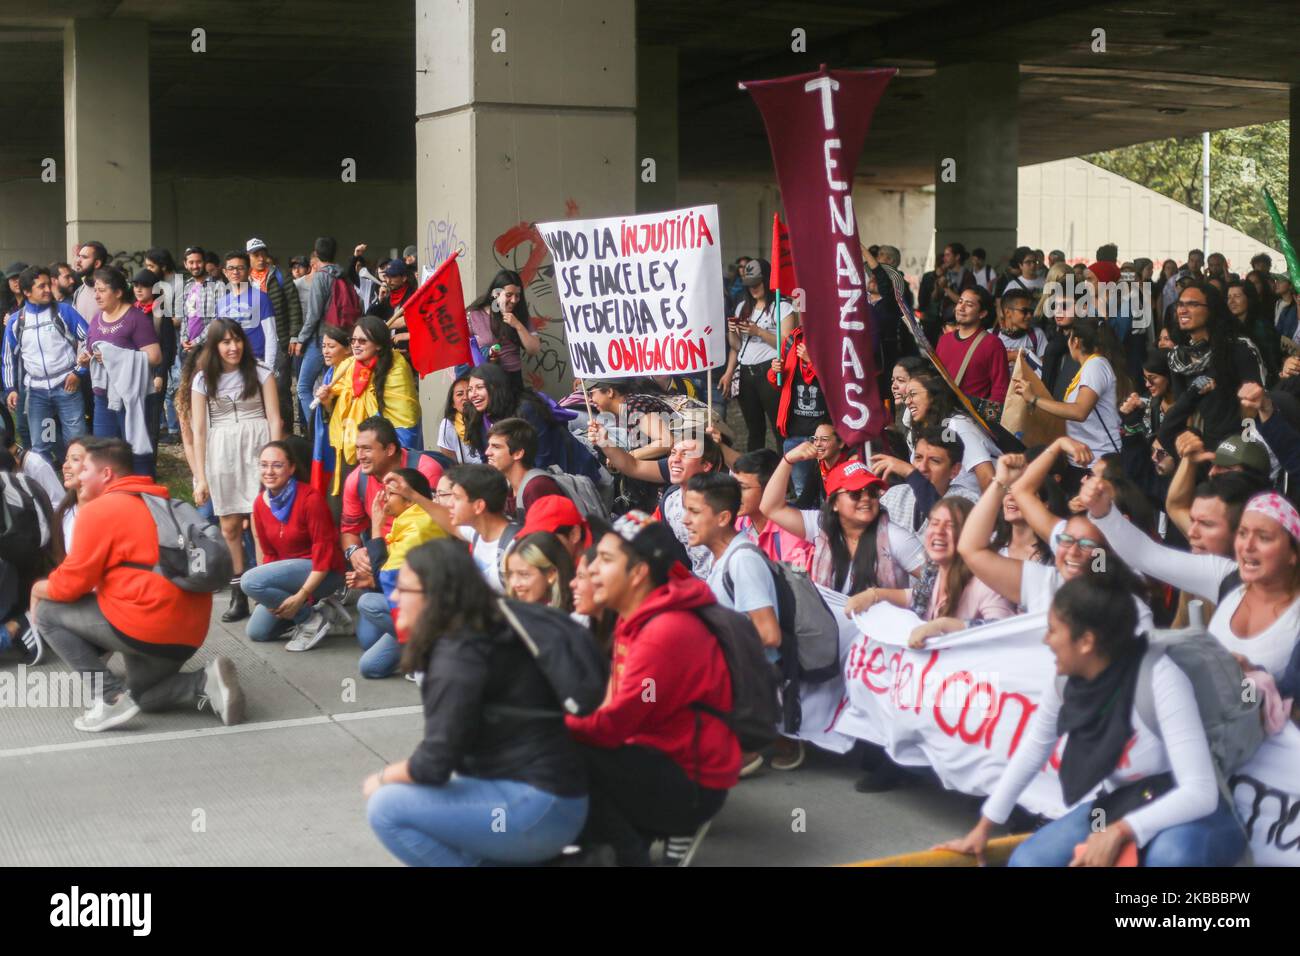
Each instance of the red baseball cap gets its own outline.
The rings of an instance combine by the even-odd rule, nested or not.
[[[581,547],[585,549],[591,545],[591,532],[588,524],[570,499],[562,495],[548,495],[536,500],[527,510],[524,524],[518,533],[518,537],[537,532],[548,532],[555,533],[559,528],[570,527],[580,527],[584,530]]]
[[[825,477],[825,487],[828,495],[832,496],[841,491],[853,491],[875,486],[883,490],[886,486],[884,482],[870,470],[867,464],[860,460],[850,460],[834,467]]]

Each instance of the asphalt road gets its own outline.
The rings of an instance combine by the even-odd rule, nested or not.
[[[0,707],[0,866],[134,866],[149,865],[328,866],[393,864],[365,823],[361,782],[368,773],[409,753],[422,728],[416,687],[400,678],[369,682],[356,674],[358,651],[351,637],[331,637],[309,654],[288,654],[280,644],[252,645],[238,628],[216,621],[225,599],[219,595],[210,635],[193,666],[200,666],[219,653],[235,659],[248,700],[248,722],[226,729],[207,711],[142,714],[123,730],[88,736],[71,727],[78,709],[30,706]],[[803,768],[787,774],[766,769],[734,789],[696,857],[696,866],[830,865],[922,849],[965,830],[975,820],[976,801],[920,782],[887,794],[863,796],[852,789],[857,772],[853,759],[814,751]],[[62,665],[45,663],[27,676],[45,680]]]

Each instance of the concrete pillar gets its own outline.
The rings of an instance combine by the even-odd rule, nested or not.
[[[1000,263],[1017,244],[1018,133],[1017,110],[1018,64],[1013,63],[965,63],[945,65],[936,70],[935,131],[935,237],[936,257],[948,242],[961,241],[967,248],[984,247],[992,263]]]
[[[676,208],[679,170],[678,107],[678,60],[676,48],[643,46],[637,49],[637,211],[644,213]],[[653,160],[653,167],[647,168],[647,160]],[[645,181],[652,172],[655,181]]]
[[[635,0],[417,0],[416,77],[417,216],[421,266],[436,265],[458,248],[467,303],[482,293],[500,267],[522,273],[531,314],[542,319],[543,354],[525,360],[525,379],[564,394],[571,390],[572,378],[549,258],[531,223],[632,213],[637,205]],[[426,377],[421,388],[427,433],[431,435],[442,415],[447,375]]]
[[[74,244],[93,239],[104,243],[110,253],[143,251],[151,246],[152,220],[149,110],[149,29],[146,21],[96,19],[73,21],[64,28],[64,89],[66,217],[69,252]]]

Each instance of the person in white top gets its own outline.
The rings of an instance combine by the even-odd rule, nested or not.
[[[778,333],[783,342],[798,324],[798,315],[788,301],[782,300],[778,324],[774,298],[769,288],[771,265],[766,259],[752,259],[740,270],[745,293],[736,308],[734,318],[728,321],[729,347],[738,351],[739,401],[748,436],[748,452],[764,448],[768,429],[775,433],[778,410],[778,393],[766,378],[773,359],[778,358]],[[719,384],[722,394],[729,394],[731,378],[725,373]]]
[[[967,519],[958,543],[958,552],[974,575],[1013,604],[1023,607],[1028,614],[1046,612],[1055,593],[1067,582],[1083,576],[1115,576],[1132,596],[1141,631],[1151,630],[1153,623],[1150,608],[1137,597],[1142,584],[1112,551],[1096,525],[1084,515],[1076,515],[1057,525],[1049,543],[1055,548],[1053,565],[1006,557],[993,548],[992,537],[1004,496],[1012,490],[1020,510],[1032,526],[1042,523],[1035,521],[1035,512],[1048,513],[1036,494],[1042,476],[1050,468],[1052,456],[1042,455],[1027,469],[1023,455],[1003,455],[998,461],[994,479]]]
[[[1208,631],[1237,657],[1245,669],[1262,669],[1277,679],[1282,676],[1300,637],[1300,515],[1292,504],[1276,492],[1264,492],[1251,498],[1242,515],[1233,544],[1234,557],[1183,552],[1157,543],[1134,527],[1113,507],[1109,493],[1098,483],[1091,483],[1079,495],[1099,529],[1105,534],[1118,555],[1135,569],[1218,606],[1208,624]]]
[[[969,835],[936,847],[974,855],[981,863],[991,830],[1007,820],[1018,798],[1064,738],[1058,770],[1065,803],[1074,809],[1035,833],[1013,852],[1010,866],[1113,866],[1131,841],[1141,866],[1233,866],[1246,850],[1245,834],[1229,803],[1219,795],[1213,760],[1190,680],[1172,660],[1162,655],[1148,671],[1157,727],[1146,726],[1135,704],[1148,641],[1137,633],[1137,618],[1118,581],[1093,576],[1075,579],[1058,591],[1049,612],[1045,642],[1056,657],[1055,675],[1044,688],[1024,736],[981,811],[981,818]],[[1136,785],[1158,796],[1131,809],[1123,808]]]
[[[914,454],[917,438],[925,429],[934,428],[953,431],[961,439],[963,450],[960,472],[954,482],[955,486],[979,493],[985,489],[993,477],[993,463],[999,452],[988,433],[967,415],[953,411],[952,397],[947,385],[937,375],[917,374],[904,387],[908,429],[907,438],[909,454]]]
[[[1113,347],[1114,339],[1105,320],[1080,316],[1075,321],[1067,338],[1070,356],[1080,363],[1080,369],[1066,389],[1064,401],[1032,396],[1024,379],[1013,379],[1012,389],[1028,402],[1029,406],[1065,420],[1067,436],[1088,445],[1094,456],[1121,452],[1121,440],[1118,395],[1121,388],[1126,396],[1132,390],[1129,382],[1118,383],[1117,374],[1124,375],[1124,364]]]

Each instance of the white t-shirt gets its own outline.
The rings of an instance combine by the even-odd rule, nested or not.
[[[752,336],[741,335],[741,346],[738,359],[740,365],[768,364],[779,355],[776,348],[768,344],[756,335]],[[759,327],[779,337],[774,300],[769,299],[766,307],[761,314],[756,309],[750,316],[750,320]],[[780,313],[782,322],[794,311],[788,301],[782,300]],[[743,298],[735,310],[735,315],[739,317],[744,304]]]
[[[472,558],[487,583],[498,593],[504,593],[504,586],[501,578],[499,562],[501,536],[490,542],[484,540],[472,526],[458,526],[458,532],[469,544]]]
[[[776,587],[770,572],[760,553],[746,535],[737,533],[719,559],[715,560],[706,580],[721,605],[742,613],[769,608],[779,615]],[[728,576],[731,580],[735,593],[731,596],[727,595],[724,580]]]
[[[217,389],[218,397],[239,401],[243,396],[244,385],[242,373],[239,369],[223,373],[218,380]],[[195,374],[192,381],[192,391],[205,396],[207,392],[206,376],[202,374]],[[272,376],[272,371],[259,361],[256,366],[259,386]]]
[[[451,452],[458,463],[482,463],[482,457],[476,449],[460,438],[451,419],[443,418],[439,427],[438,438],[438,446]]]
[[[65,552],[70,552],[72,547],[74,530],[77,511],[77,506],[75,503],[62,517],[62,527],[64,542]]]
[[[1223,579],[1238,569],[1236,561],[1222,556],[1190,553],[1160,545],[1140,531],[1113,507],[1106,515],[1094,521],[1120,557],[1134,570],[1170,584],[1186,593],[1189,598],[1200,598],[1215,604]],[[1300,636],[1300,596],[1293,600],[1273,624],[1252,637],[1242,638],[1233,633],[1230,623],[1244,596],[1246,587],[1239,585],[1227,594],[1217,607],[1206,629],[1231,652],[1243,656],[1275,677],[1281,677]]]
[[[1040,357],[1044,354],[1046,345],[1046,337],[1040,329],[1030,329],[1021,337],[1014,337],[1003,331],[999,331],[998,336],[1008,353],[1027,349],[1036,355]]]
[[[1066,401],[1072,403],[1077,400],[1081,389],[1086,386],[1097,394],[1098,400],[1093,410],[1083,422],[1066,421],[1066,435],[1087,445],[1095,457],[1119,452],[1121,445],[1121,422],[1116,399],[1116,376],[1108,361],[1100,356],[1093,356],[1085,360],[1080,372],[1079,385]]]
[[[1018,603],[1029,614],[1048,612],[1055,594],[1064,584],[1065,580],[1057,569],[1054,564],[1043,564],[1024,560],[1021,567],[1021,593]],[[1138,620],[1137,632],[1142,633],[1152,630],[1154,626],[1151,609],[1134,594],[1133,599],[1137,608]]]

